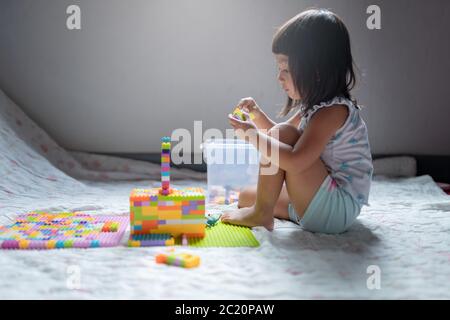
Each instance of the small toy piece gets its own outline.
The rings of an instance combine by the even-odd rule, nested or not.
[[[187,235],[182,235],[182,246],[188,246],[188,240],[186,236]]]
[[[236,107],[233,112],[232,115],[236,118],[240,120],[245,121],[247,120],[245,116],[240,108]],[[250,112],[249,114],[250,120],[252,120],[256,117]]]
[[[119,225],[117,222],[109,221],[108,221],[103,225],[102,232],[117,232]]]
[[[225,186],[225,205],[229,205],[230,203],[230,195],[231,187],[229,186]]]
[[[169,265],[177,266],[181,267],[188,268],[198,267],[200,263],[200,256],[184,253],[177,254],[175,253],[165,254],[163,253],[161,254],[156,255],[155,259],[156,263],[163,263]]]
[[[207,227],[213,227],[219,220],[221,216],[221,214],[216,214],[214,215],[208,215],[206,223],[207,225]]]

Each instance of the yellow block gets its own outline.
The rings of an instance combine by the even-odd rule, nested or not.
[[[151,216],[156,215],[157,211],[158,213],[157,207],[153,206],[144,206],[146,207],[142,207],[142,211],[141,211],[143,216]]]
[[[54,249],[56,246],[56,240],[48,240],[46,244],[46,247],[49,249]]]
[[[160,218],[160,220],[180,219],[182,218],[182,211],[180,210],[173,210],[161,211],[161,209],[158,213],[158,217]]]
[[[25,240],[20,240],[19,243],[19,248],[22,249],[27,249],[29,245],[29,241]]]
[[[175,236],[186,233],[204,234],[205,230],[205,226],[204,224],[200,225],[191,225],[181,224],[179,225],[158,225],[158,228],[155,230],[151,232],[154,233],[169,233]]]
[[[140,241],[137,241],[129,240],[128,245],[131,247],[140,247]]]

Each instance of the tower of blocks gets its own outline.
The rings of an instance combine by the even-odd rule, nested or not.
[[[153,246],[174,245],[176,237],[184,236],[188,238],[203,238],[205,235],[205,227],[206,223],[205,212],[205,195],[203,189],[193,187],[180,189],[170,188],[170,137],[163,137],[161,145],[161,187],[148,189],[133,189],[130,196],[130,233],[129,246]]]
[[[166,195],[170,194],[170,152],[171,146],[169,137],[164,137],[162,138],[161,149],[161,182],[162,186],[161,189],[161,193],[162,195]]]

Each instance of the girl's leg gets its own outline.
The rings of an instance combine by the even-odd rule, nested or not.
[[[290,201],[286,186],[284,182],[279,196],[276,202],[275,206],[273,210],[273,216],[276,218],[289,220],[288,208]],[[238,208],[243,208],[250,207],[255,205],[256,199],[257,186],[255,185],[243,188],[239,195]]]
[[[252,188],[248,188],[241,192],[239,199],[239,209],[229,213],[225,213],[223,219],[226,222],[250,226],[262,225],[269,229],[273,229],[273,218],[269,220],[269,213],[265,211],[272,207],[270,214],[278,218],[289,219],[288,208],[288,204],[291,202],[300,218],[303,217],[305,211],[320,186],[328,174],[325,165],[319,158],[312,166],[305,171],[299,174],[295,174],[281,170],[270,180],[270,176],[265,175],[262,181],[258,180],[258,185],[256,189]],[[279,124],[271,130],[279,130],[279,140],[288,144],[293,145],[297,142],[301,135],[300,131],[296,128],[287,124]],[[282,176],[286,186],[283,186],[283,181],[279,182]],[[267,196],[264,200],[260,199]],[[270,185],[274,183],[277,185]]]
[[[261,170],[271,165],[269,164],[260,164],[260,170],[257,187],[255,191],[255,198],[252,205],[247,208],[242,208],[242,196],[239,200],[241,209],[224,213],[222,217],[222,221],[230,223],[249,226],[262,225],[271,230],[273,227],[273,220],[274,212],[282,211],[276,206],[278,202],[285,178],[285,171],[278,168],[276,173],[271,175],[261,174]],[[275,126],[269,131],[269,135],[273,135],[276,129],[278,133],[275,135],[279,140],[294,145],[300,136],[300,132],[295,127],[285,124],[280,124]],[[286,213],[287,211],[287,201],[286,206]]]

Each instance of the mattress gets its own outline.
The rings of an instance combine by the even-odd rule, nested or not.
[[[155,256],[164,248],[130,248],[126,246],[127,234],[119,246],[110,248],[42,250],[0,250],[0,299],[289,299],[340,299],[344,298],[373,299],[450,298],[450,197],[439,188],[429,175],[408,178],[391,178],[380,176],[374,178],[369,199],[370,206],[365,206],[356,222],[346,233],[339,235],[313,234],[288,221],[276,220],[274,230],[270,232],[260,227],[252,229],[261,246],[254,248],[186,248],[189,252],[199,255],[202,261],[198,268],[186,269],[155,263]],[[155,187],[159,185],[159,165],[90,154],[68,152],[62,148],[31,120],[10,100],[0,92],[0,224],[10,223],[17,214],[38,210],[51,212],[66,211],[79,211],[99,215],[128,214],[130,190],[137,187]],[[186,170],[173,170],[172,176],[175,186],[206,187],[205,175]],[[235,204],[209,206],[209,212],[221,212],[235,208]]]

